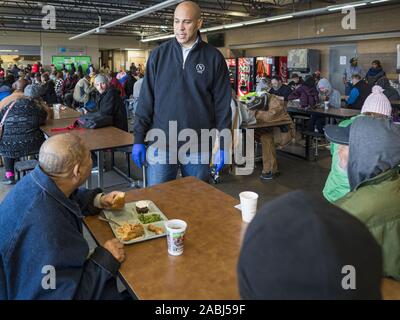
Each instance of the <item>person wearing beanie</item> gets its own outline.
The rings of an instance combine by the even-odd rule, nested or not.
[[[318,196],[299,190],[284,195],[264,205],[250,224],[245,235],[239,258],[237,270],[240,295],[242,299],[250,300],[308,300],[312,299],[325,300],[381,300],[382,260],[381,249],[364,224],[341,209],[328,203]]]
[[[327,138],[331,141],[339,144],[338,153],[339,157],[338,161],[340,169],[348,172],[350,192],[342,198],[333,203],[353,215],[365,224],[382,248],[384,265],[384,275],[400,281],[400,171],[400,126],[389,119],[368,117],[359,117],[348,127],[342,127],[330,125],[326,126],[325,133]]]
[[[330,152],[331,150],[332,160],[331,169],[323,190],[323,195],[328,201],[333,202],[341,198],[350,192],[350,187],[347,172],[342,170],[338,166],[338,145],[335,143],[331,143]],[[361,115],[343,121],[338,125],[341,127],[348,127],[353,123],[355,119],[361,116],[367,116],[375,118],[390,118],[392,113],[392,108],[390,102],[382,92],[383,90],[378,86],[374,86],[372,94],[369,95],[364,104],[361,111]]]
[[[372,89],[372,93],[367,97],[361,110],[361,113],[365,113],[369,112],[370,113],[381,114],[387,117],[390,117],[392,113],[392,109],[390,101],[384,94],[384,89],[381,87],[376,85]]]
[[[356,74],[355,73],[352,77],[352,88],[346,102],[348,107],[354,109],[360,110],[361,109],[363,105],[365,100],[371,92],[371,90],[368,86],[364,80],[362,80],[360,75]]]
[[[47,118],[51,115],[51,110],[40,100],[41,89],[41,85],[27,85],[24,90],[24,95],[2,108],[0,112],[1,119],[10,107],[11,108],[5,120],[3,130],[3,135],[0,141],[0,154],[3,158],[5,169],[5,176],[2,183],[8,185],[15,183],[14,168],[15,161],[24,156],[35,155],[39,152],[40,147],[45,140],[44,136],[39,127],[45,124]]]

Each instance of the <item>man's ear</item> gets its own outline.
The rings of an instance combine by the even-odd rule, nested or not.
[[[72,173],[73,171],[73,178],[78,178],[78,180],[81,174],[81,168],[80,164],[76,164],[74,167]]]
[[[201,29],[203,25],[203,21],[205,21],[201,18],[200,20],[199,18],[197,25],[199,30],[200,29]]]

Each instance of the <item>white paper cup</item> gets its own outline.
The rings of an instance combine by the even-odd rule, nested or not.
[[[239,194],[241,206],[242,216],[242,220],[247,223],[251,222],[255,215],[257,210],[257,206],[258,194],[254,192],[247,191]]]
[[[168,253],[174,256],[178,256],[182,254],[184,249],[184,237],[187,226],[187,224],[185,221],[177,219],[166,221],[165,226],[167,233],[167,237]]]
[[[327,109],[329,108],[329,101],[325,101],[324,104],[324,108]]]

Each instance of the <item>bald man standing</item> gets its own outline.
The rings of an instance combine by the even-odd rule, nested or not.
[[[41,147],[39,157],[39,166],[16,185],[0,205],[0,300],[19,300],[44,299],[59,300],[82,299],[117,299],[121,298],[116,285],[116,274],[125,257],[123,246],[117,239],[113,239],[98,247],[89,256],[89,247],[82,233],[82,220],[84,216],[98,214],[102,208],[110,208],[114,197],[119,193],[115,192],[105,195],[101,194],[101,189],[89,190],[79,188],[90,175],[92,162],[89,150],[78,136],[71,134],[61,134],[48,139]]]
[[[223,55],[215,48],[203,41],[199,31],[203,23],[199,6],[195,2],[185,1],[178,5],[174,14],[174,26],[175,38],[154,49],[149,58],[135,116],[134,133],[134,143],[132,157],[137,166],[141,168],[146,158],[146,149],[144,143],[146,136],[151,129],[158,129],[165,133],[167,145],[161,146],[150,146],[147,151],[147,160],[148,164],[147,173],[148,185],[153,185],[175,179],[180,166],[183,176],[194,176],[202,180],[208,181],[211,144],[208,139],[201,140],[201,129],[218,130],[231,129],[231,93],[228,69]],[[197,152],[192,149],[186,153],[188,164],[181,161],[176,161],[178,150],[185,142],[177,140],[173,131],[169,132],[170,125],[176,123],[178,136],[183,129],[193,129],[197,136]],[[224,142],[221,138],[219,151],[214,162],[218,172],[224,164]]]

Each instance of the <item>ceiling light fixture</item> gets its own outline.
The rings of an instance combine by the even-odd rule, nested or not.
[[[206,28],[199,30],[203,33],[211,32],[224,29],[237,28],[245,26],[265,23],[293,18],[303,17],[307,16],[325,14],[336,11],[349,8],[364,6],[366,5],[387,2],[392,0],[363,0],[365,1],[360,1],[338,6],[331,6],[325,7],[302,11],[266,18],[257,19],[245,21],[238,23],[229,24]],[[156,36],[145,38],[140,41],[144,42],[148,42],[172,38],[175,36],[172,34],[170,35],[160,36]]]

